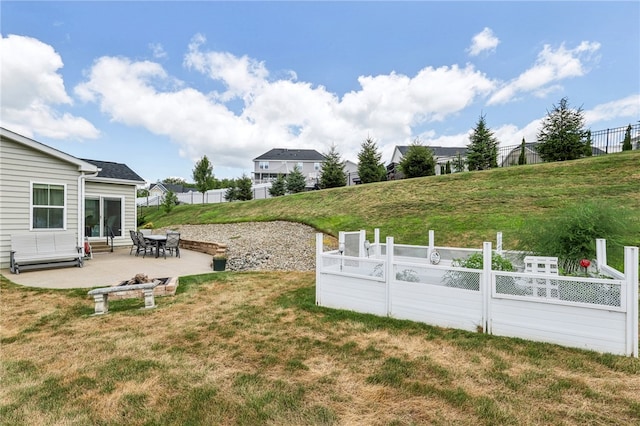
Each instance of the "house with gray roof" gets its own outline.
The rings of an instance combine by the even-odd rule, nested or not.
[[[305,177],[308,188],[313,188],[319,180],[322,164],[325,160],[325,156],[313,149],[303,149],[275,148],[253,159],[254,164],[253,183],[258,184],[271,182],[276,180],[279,175],[286,176],[290,173],[297,167]]]
[[[452,165],[459,154],[464,160],[466,157],[467,147],[453,147],[431,146],[425,146],[433,152],[434,159],[436,163],[435,172],[436,175],[440,175],[442,170],[448,162]],[[393,180],[402,179],[403,175],[399,169],[399,165],[402,159],[410,147],[411,146],[395,146],[391,160],[387,166],[387,180]]]
[[[6,129],[0,127],[0,224],[0,268],[9,267],[11,235],[36,233],[45,231],[73,235],[81,248],[86,236],[90,242],[109,240],[115,245],[129,245],[131,241],[128,230],[136,229],[137,206],[135,201],[137,186],[145,184],[144,180],[125,164],[78,158]]]

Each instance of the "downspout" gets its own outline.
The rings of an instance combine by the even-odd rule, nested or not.
[[[89,175],[82,173],[78,176],[78,219],[77,240],[78,247],[82,248],[83,257],[86,253],[84,251],[84,243],[85,215],[85,207],[84,203],[85,189],[85,179],[88,177],[95,177],[99,174],[100,169],[94,173]]]

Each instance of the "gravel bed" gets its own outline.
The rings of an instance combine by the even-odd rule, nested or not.
[[[170,228],[181,233],[181,239],[205,242],[213,242],[227,245],[227,270],[238,271],[277,271],[310,271],[315,269],[315,236],[317,232],[314,228],[297,223],[281,221],[272,222],[255,222],[226,224],[182,225]]]

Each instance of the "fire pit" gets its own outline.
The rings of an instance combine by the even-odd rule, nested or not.
[[[133,278],[122,281],[113,286],[122,286],[154,282],[158,282],[154,290],[154,296],[171,296],[175,294],[178,284],[178,277],[150,278],[145,274],[136,274]],[[133,298],[137,298],[142,297],[142,290],[125,290],[125,291],[113,293],[110,297],[113,300]]]

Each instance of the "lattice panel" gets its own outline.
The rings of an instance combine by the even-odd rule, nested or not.
[[[550,299],[599,305],[620,307],[622,287],[618,282],[607,283],[593,282],[578,280],[530,278],[496,275],[496,293]]]

